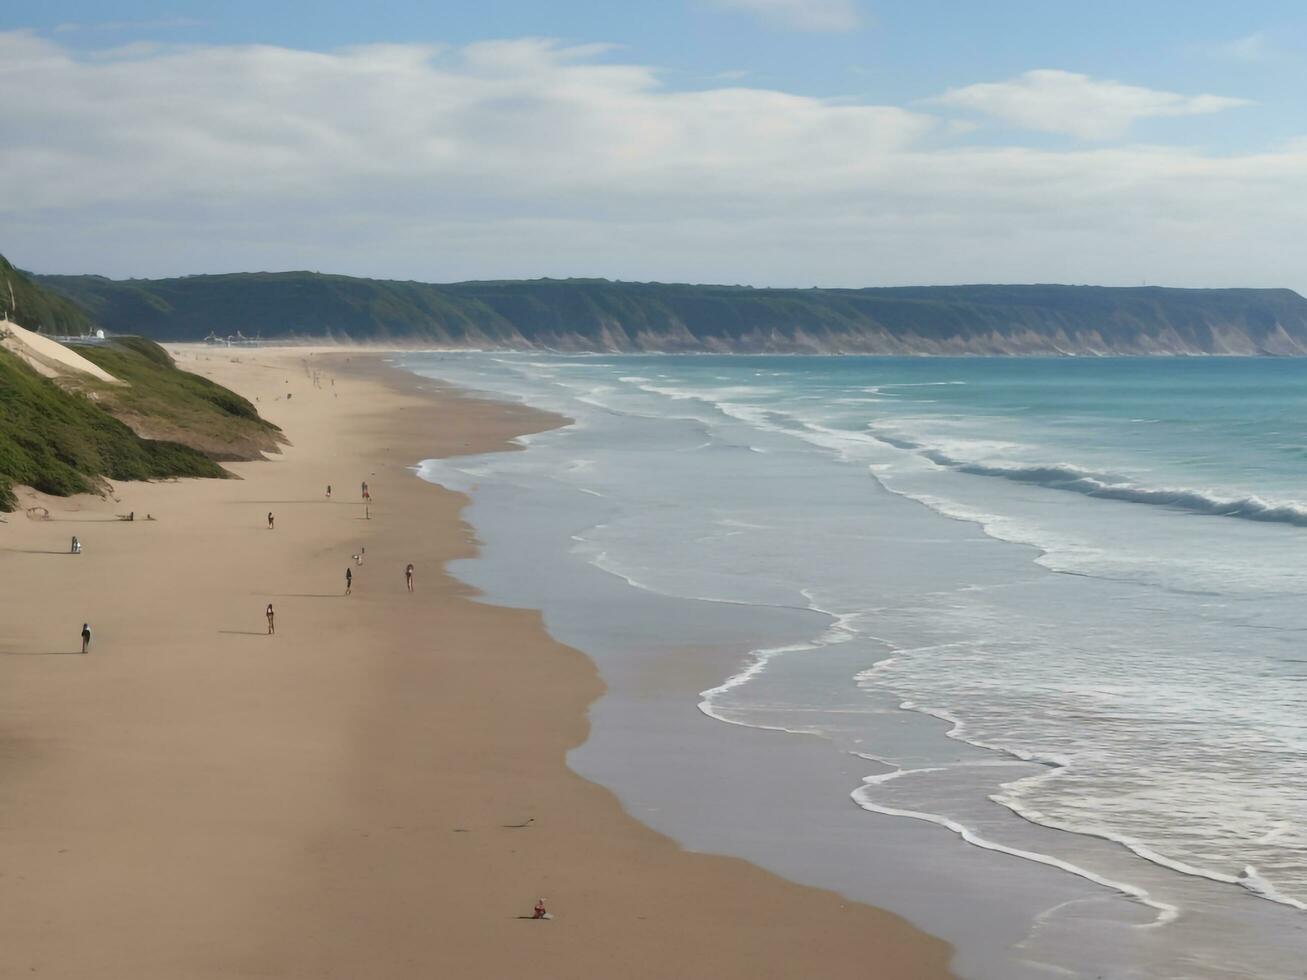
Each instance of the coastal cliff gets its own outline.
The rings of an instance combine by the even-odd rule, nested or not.
[[[210,334],[290,338],[328,337],[354,342],[399,341],[453,347],[613,352],[855,353],[961,355],[1256,355],[1299,356],[1307,354],[1307,299],[1288,289],[1193,289],[1051,285],[992,285],[842,289],[756,289],[751,287],[619,282],[591,279],[466,282],[440,285],[295,272],[212,275],[153,280],[114,280],[93,276],[38,276],[41,284],[78,304],[99,327],[169,340],[200,340]]]

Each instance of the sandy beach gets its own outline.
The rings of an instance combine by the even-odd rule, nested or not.
[[[12,512],[0,532],[0,902],[0,975],[75,978],[284,978],[947,977],[950,948],[891,914],[783,880],[740,860],[688,852],[629,817],[612,794],[568,770],[564,754],[587,736],[586,708],[603,689],[590,660],[550,639],[535,612],[482,605],[442,567],[476,548],[459,514],[466,498],[418,480],[409,468],[424,457],[514,449],[512,437],[558,425],[561,419],[514,406],[464,397],[386,366],[379,353],[170,348],[185,366],[245,394],[290,440],[281,457],[228,466],[240,480],[115,485],[113,499],[19,496],[24,507],[48,507],[48,521]],[[94,631],[90,655],[78,655],[82,622]],[[542,896],[554,918],[525,921]],[[276,636],[266,635],[266,603],[276,607]],[[415,592],[405,590],[404,566],[415,564]],[[72,534],[85,550],[68,554]]]

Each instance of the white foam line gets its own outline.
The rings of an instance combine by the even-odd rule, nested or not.
[[[751,652],[751,662],[742,670],[730,676],[718,686],[700,692],[701,701],[699,705],[700,710],[711,717],[734,724],[741,724],[714,713],[712,701],[718,696],[746,683],[763,672],[772,658],[783,654],[815,649],[821,644],[814,642],[810,643],[796,644],[772,648],[763,648]]]
[[[1202,878],[1216,883],[1237,885],[1264,899],[1307,912],[1307,903],[1285,895],[1258,874],[1256,867],[1248,866],[1237,876],[1198,867],[1166,856],[1137,840],[1101,829],[1073,825],[1049,818],[1040,811],[1024,807],[999,792],[986,797],[1033,825],[1102,840],[1121,846],[1143,860],[1187,876]],[[1051,753],[1040,753],[996,744],[968,735],[963,722],[946,710],[927,707],[905,700],[900,703],[900,708],[934,717],[949,724],[948,737],[976,747],[995,752],[1026,762],[1044,764],[1052,767],[1047,771],[1002,784],[999,789],[1006,790],[1021,784],[1029,785],[1055,778],[1065,773],[1072,764],[1071,758]],[[893,660],[885,660],[857,675],[856,680],[863,680]]]
[[[925,821],[948,829],[968,843],[981,848],[1005,854],[1058,869],[1120,893],[1156,910],[1158,914],[1156,920],[1141,928],[1152,928],[1170,923],[1178,917],[1179,909],[1175,906],[1153,899],[1146,890],[1133,885],[1112,880],[1089,870],[1054,857],[1001,844],[983,837],[961,823],[941,815],[891,807],[873,802],[864,795],[869,787],[865,784],[849,794],[856,804],[866,810],[886,815]],[[879,781],[882,777],[868,777]]]
[[[1222,884],[1233,884],[1247,889],[1259,897],[1306,912],[1307,903],[1284,895],[1262,877],[1254,866],[1246,866],[1239,875],[1231,875],[1198,867],[1166,856],[1137,840],[1102,829],[1079,827],[1053,819],[1034,809],[1026,808],[996,793],[988,798],[1010,810],[1019,817],[1035,825],[1103,840],[1123,847],[1145,861],[1191,877],[1201,878]],[[1006,785],[1011,786],[1026,780],[1018,780]]]
[[[811,607],[766,602],[760,603],[709,596],[694,595],[665,591],[643,583],[620,571],[609,562],[607,552],[602,551],[592,555],[579,555],[581,559],[600,571],[624,581],[632,587],[656,595],[677,599],[749,608],[763,608],[789,610],[799,612],[814,612]],[[607,524],[600,523],[593,526],[587,530],[596,530],[606,528]],[[590,543],[583,538],[572,535],[572,539],[580,543]]]
[[[706,715],[722,722],[748,727],[790,732],[794,734],[818,734],[814,732],[792,730],[779,726],[769,726],[736,721],[715,710],[714,701],[720,695],[746,683],[763,672],[773,658],[784,654],[812,650],[845,642],[855,638],[856,633],[845,624],[856,618],[856,614],[841,614],[818,607],[807,589],[800,589],[801,593],[808,602],[808,610],[830,617],[833,621],[822,634],[809,642],[773,648],[765,648],[751,652],[752,661],[742,670],[730,676],[720,685],[700,692],[699,709]]]
[[[863,777],[863,783],[867,785],[882,785],[901,777],[918,774],[948,771],[949,767],[924,767],[920,768],[895,769],[883,774]],[[871,758],[861,753],[852,753],[864,758]]]

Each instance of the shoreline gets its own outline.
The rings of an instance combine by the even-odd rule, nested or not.
[[[1252,868],[1245,888],[1172,869],[1104,833],[1023,811],[1021,799],[1060,804],[1050,772],[1090,773],[1087,789],[1114,785],[1091,777],[1112,742],[1075,736],[1103,732],[1088,682],[1137,669],[1169,693],[1165,669],[1151,675],[1126,636],[1173,647],[1201,672],[1237,643],[1241,624],[1212,620],[1185,595],[1103,577],[1058,575],[1031,562],[1037,553],[931,505],[930,490],[993,514],[1037,518],[1080,498],[1047,490],[1009,491],[1008,482],[942,475],[918,481],[897,447],[863,448],[863,384],[923,380],[900,374],[818,372],[816,385],[795,365],[776,368],[778,380],[727,359],[701,367],[665,358],[646,365],[615,358],[593,365],[560,355],[542,360],[405,358],[405,367],[576,417],[578,426],[532,439],[532,454],[430,464],[430,476],[474,493],[469,517],[486,543],[478,562],[452,566],[457,574],[503,604],[543,609],[552,634],[596,660],[610,690],[591,711],[593,734],[571,758],[573,768],[615,790],[633,814],[691,848],[738,856],[793,879],[892,910],[954,944],[959,974],[1008,978],[1062,969],[1090,976],[1113,971],[1290,977],[1300,915],[1264,897]],[[694,670],[716,661],[719,678],[737,674],[785,633],[756,631],[758,618],[799,604],[845,614],[847,642],[828,645],[814,632],[722,698],[740,727],[733,733],[701,731],[677,714],[687,695],[708,685],[667,690],[678,648],[692,648]],[[1142,543],[1166,540],[1184,518],[1141,506],[1121,515]],[[747,646],[720,656],[702,646],[727,608],[744,610],[731,636],[750,636]],[[1118,826],[1148,824],[1150,807],[1110,804],[1100,793],[1084,810]],[[1160,793],[1187,804],[1166,776],[1193,771],[1165,744],[1156,744]],[[1264,525],[1212,520],[1209,533],[1234,541],[1258,541],[1272,531]],[[1106,689],[1163,732],[1147,693]],[[1039,747],[1084,764],[1053,771],[1019,753]],[[992,372],[977,372],[978,393],[948,388],[958,402],[983,401]],[[1275,639],[1258,645],[1246,639],[1275,678]],[[1288,596],[1261,606],[1276,621],[1291,622]],[[1080,687],[1064,690],[1050,665],[1059,658]],[[671,745],[685,761],[674,774],[662,770]],[[1108,501],[1071,512],[1078,517],[1125,505]],[[1266,863],[1268,881],[1295,871]],[[1071,711],[1024,711],[1052,702]],[[1289,842],[1260,853],[1289,856]],[[1262,684],[1267,705],[1286,705]],[[518,574],[524,552],[535,575]],[[1284,815],[1286,796],[1267,794]],[[928,373],[936,382],[969,375]]]
[[[779,878],[741,860],[687,852],[626,814],[612,793],[567,769],[565,753],[585,741],[587,709],[602,689],[593,663],[549,638],[536,611],[489,606],[444,571],[446,562],[475,554],[471,531],[459,516],[467,498],[418,479],[411,469],[423,458],[515,448],[512,438],[548,427],[549,417],[524,407],[464,397],[380,362],[379,352],[190,348],[180,362],[253,398],[293,443],[274,461],[229,465],[242,480],[117,485],[113,501],[41,499],[57,521],[105,521],[84,529],[85,555],[56,557],[66,531],[14,514],[1,531],[0,568],[19,586],[0,598],[6,621],[24,623],[0,642],[0,654],[57,651],[72,619],[92,618],[96,637],[90,658],[0,656],[8,677],[3,692],[0,938],[13,971],[73,977],[378,976],[500,976],[519,971],[558,976],[946,976],[950,949],[890,914]],[[543,894],[556,918],[547,924],[518,922]],[[264,638],[261,611],[269,596],[278,606],[278,637]],[[340,597],[342,571],[363,547],[352,597]],[[360,477],[373,487],[372,520],[364,522],[357,495]],[[158,514],[156,522],[117,522],[117,509]],[[417,563],[416,596],[403,592],[404,562]],[[323,373],[322,388],[305,376],[306,361]],[[276,531],[261,526],[266,509],[277,512]]]

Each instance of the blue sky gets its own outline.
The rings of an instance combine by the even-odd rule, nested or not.
[[[1307,5],[1285,2],[963,2],[939,0],[681,0],[627,4],[586,0],[354,4],[8,2],[0,19],[7,76],[0,93],[11,153],[0,178],[21,192],[0,205],[0,250],[31,269],[137,275],[305,266],[361,274],[430,279],[571,274],[795,284],[1049,280],[1307,286],[1294,255],[1307,185]]]

